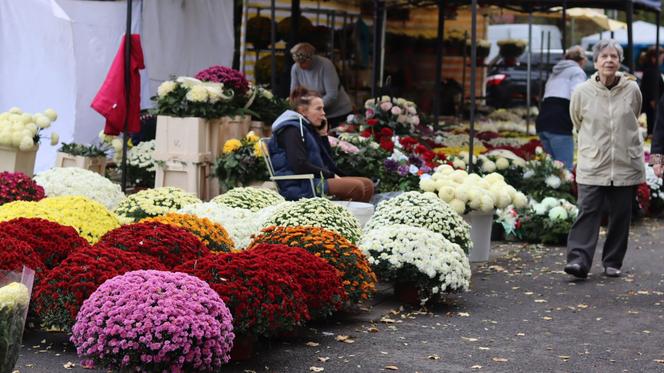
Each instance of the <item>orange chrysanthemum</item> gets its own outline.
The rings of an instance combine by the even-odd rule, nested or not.
[[[189,214],[169,213],[157,217],[144,219],[140,222],[158,222],[182,228],[188,231],[197,237],[208,247],[211,252],[231,252],[234,248],[234,244],[225,228],[221,225],[213,222],[209,219]]]
[[[300,226],[290,227],[272,226],[262,230],[261,234],[256,235],[247,250],[259,244],[265,243],[270,244],[280,244],[295,247],[300,247],[321,258],[337,269],[342,279],[343,286],[352,304],[368,299],[375,291],[376,277],[370,266],[366,257],[357,247],[338,233],[317,227],[304,227]]]

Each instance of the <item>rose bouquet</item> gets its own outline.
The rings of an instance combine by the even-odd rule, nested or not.
[[[207,218],[215,223],[222,225],[227,231],[234,244],[236,249],[243,249],[251,242],[251,236],[259,231],[263,223],[263,219],[259,219],[258,214],[247,209],[227,207],[216,203],[209,202],[207,203],[200,203],[187,206],[177,211],[179,213],[196,215],[195,216]]]
[[[48,197],[67,196],[77,195],[87,197],[102,204],[109,210],[113,210],[125,197],[119,184],[115,184],[108,179],[95,172],[77,167],[56,167],[40,173],[34,177],[35,182],[43,187]]]
[[[418,290],[418,296],[423,304],[430,298],[445,292],[464,291],[468,289],[471,273],[469,261],[466,255],[459,245],[449,241],[441,235],[424,228],[414,227],[403,225],[388,225],[371,230],[364,236],[360,246],[363,252],[369,257],[369,261],[380,278],[397,283],[414,283]]]
[[[440,199],[449,204],[458,214],[464,214],[476,209],[486,213],[491,212],[496,208],[503,208],[513,203],[521,208],[527,204],[527,197],[505,182],[503,176],[497,173],[491,173],[483,177],[477,174],[469,174],[463,170],[454,170],[453,166],[443,165],[438,167],[433,175],[429,178],[423,178],[419,184],[423,191],[437,193]]]
[[[391,98],[388,96],[383,96],[378,99],[370,99],[365,102],[365,122],[361,127],[361,131],[369,131],[371,135],[379,142],[384,139],[389,140],[393,133],[400,134],[408,134],[414,132],[414,128],[420,124],[420,118],[418,114],[416,105],[412,102],[401,98]],[[389,129],[393,132],[389,134],[380,132],[384,129]]]
[[[168,268],[172,268],[186,261],[199,258],[209,254],[209,249],[200,239],[185,229],[159,222],[142,222],[125,225],[107,233],[102,237],[96,246],[117,248],[125,251],[141,253],[155,258]]]
[[[128,177],[135,186],[144,187],[153,187],[154,185],[157,163],[153,157],[155,149],[155,140],[141,142],[129,149],[127,159],[127,167]]]
[[[215,173],[224,188],[229,189],[240,186],[247,185],[251,182],[268,180],[269,176],[267,168],[263,159],[263,152],[259,138],[251,131],[243,139],[231,139],[226,141],[223,146],[223,154],[216,160]]]
[[[319,227],[337,232],[353,243],[358,242],[361,235],[361,229],[358,220],[344,207],[333,203],[326,199],[322,198],[301,199],[288,207],[280,209],[262,225],[263,227],[276,226],[308,226]]]
[[[28,312],[32,287],[32,278],[33,272],[25,268],[20,268],[17,272],[0,271],[0,372],[13,372],[15,364],[18,359],[24,327]]]
[[[223,85],[222,83],[210,82],[203,82],[197,79],[189,77],[179,77],[175,80],[164,81],[158,88],[157,95],[151,98],[156,102],[156,108],[154,112],[159,115],[166,115],[176,117],[187,117],[218,118],[229,115],[232,116],[238,114],[238,108],[231,104],[234,92]]]
[[[140,270],[119,275],[103,283],[82,305],[72,329],[71,340],[76,347],[78,355],[85,361],[108,369],[147,372],[167,371],[172,372],[217,372],[228,361],[234,338],[231,314],[219,295],[202,280],[186,274],[151,270]]]
[[[573,176],[571,172],[567,170],[562,162],[554,160],[539,147],[535,150],[536,156],[526,163],[522,177],[513,181],[516,185],[513,186],[519,189],[529,196],[537,200],[548,197],[564,198],[571,202],[575,200],[572,194],[572,186]]]
[[[51,221],[37,218],[19,218],[0,223],[0,231],[17,240],[19,240],[29,245],[47,269],[52,269],[59,265],[70,253],[80,248],[84,249],[89,248],[89,243],[77,233],[75,229],[69,226],[65,226]]]
[[[302,248],[276,244],[259,244],[252,247],[248,252],[266,257],[273,261],[276,270],[288,273],[301,285],[306,305],[312,320],[326,317],[341,309],[347,297],[343,287],[341,278],[335,267],[329,264],[325,260],[318,257]]]
[[[209,202],[211,202],[230,207],[247,209],[255,212],[264,208],[285,202],[285,199],[278,193],[272,190],[268,189],[249,187],[238,187],[230,190],[225,193],[214,198]]]
[[[101,236],[107,232],[120,226],[120,224],[116,216],[99,203],[83,196],[61,196],[57,197],[49,197],[41,200],[38,204],[52,211],[59,211],[62,217],[55,221],[62,225],[74,227],[78,231],[80,236],[87,240],[91,244],[97,242]]]
[[[0,146],[6,146],[18,148],[22,151],[30,151],[35,149],[35,146],[39,144],[42,137],[42,132],[51,126],[51,123],[57,119],[57,113],[51,109],[47,109],[42,113],[31,114],[23,112],[20,108],[15,107],[6,112],[0,113]],[[55,131],[50,134],[51,145],[56,145],[59,140],[59,136]]]
[[[202,202],[196,196],[181,189],[172,187],[160,187],[162,188],[147,189],[131,195],[121,202],[115,210],[115,213],[124,221],[138,221],[148,217],[154,217],[175,211],[185,206]]]
[[[384,226],[400,224],[424,228],[440,234],[452,242],[457,244],[467,253],[471,246],[470,227],[449,205],[442,201],[434,193],[422,193],[413,191],[402,194],[392,199],[380,202],[374,214],[365,227],[366,232]]]
[[[317,227],[304,227],[300,226],[288,227],[280,227],[272,226],[264,229],[260,234],[256,235],[248,250],[260,244],[276,244],[302,248],[327,262],[335,268],[342,280],[342,284],[348,299],[352,303],[357,303],[369,299],[375,291],[376,278],[365,256],[356,246],[336,232]]]
[[[58,266],[49,272],[36,288],[35,297],[35,309],[40,318],[43,327],[69,330],[74,325],[78,311],[85,300],[103,283],[107,280],[130,271],[144,269],[167,270],[157,259],[147,255],[112,248],[95,246],[89,249],[78,250],[71,254]]]
[[[23,201],[38,201],[45,197],[44,188],[34,182],[31,178],[24,174],[19,172],[0,172],[0,205],[10,202],[22,200]]]
[[[551,197],[546,197],[539,203],[532,199],[527,208],[520,209],[516,209],[517,217],[514,228],[508,227],[505,232],[514,231],[514,235],[518,238],[528,242],[550,244],[566,244],[568,234],[578,214],[578,208],[565,199],[559,199]]]
[[[233,314],[233,324],[236,335],[274,336],[290,331],[295,327],[303,324],[309,317],[302,288],[295,278],[289,273],[275,269],[275,261],[266,256],[256,255],[246,252],[211,255],[185,263],[177,267],[175,271],[192,274],[205,281],[218,293]]]
[[[155,222],[170,225],[184,229],[195,236],[213,252],[229,252],[234,248],[234,244],[225,228],[221,225],[213,222],[206,218],[190,214],[168,213],[168,214],[152,218],[141,220],[141,223]]]

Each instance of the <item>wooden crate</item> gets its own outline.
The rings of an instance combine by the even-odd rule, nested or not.
[[[168,186],[173,187],[177,187],[194,194],[203,200],[208,199],[209,194],[209,179],[206,177],[209,175],[211,166],[207,163],[189,163],[178,161],[159,162],[156,169],[155,184],[155,188]]]
[[[235,117],[224,117],[211,121],[210,134],[210,138],[212,142],[212,146],[211,153],[215,159],[223,153],[223,146],[226,141],[234,138],[237,139],[241,139],[250,131],[251,125],[251,116],[237,116]]]
[[[39,149],[37,145],[33,150],[27,151],[22,151],[17,148],[5,146],[0,146],[0,172],[4,171],[15,172],[21,172],[32,178],[34,172],[34,168],[37,150]]]
[[[200,163],[212,161],[212,141],[210,137],[210,131],[211,123],[208,119],[192,117],[181,118],[165,116],[158,116],[157,121],[154,160],[165,161],[178,161]]]
[[[93,157],[75,156],[67,153],[57,152],[55,167],[77,167],[95,172],[103,176],[105,175],[106,157],[101,156],[97,157]]]

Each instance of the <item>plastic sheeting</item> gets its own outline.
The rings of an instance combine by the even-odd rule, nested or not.
[[[40,112],[47,108],[54,108],[60,116],[52,127],[43,133],[47,137],[53,129],[60,134],[61,142],[94,143],[104,124],[104,119],[90,108],[90,104],[106,75],[114,57],[126,27],[126,2],[59,0],[0,1],[0,49],[2,53],[0,60],[0,112],[17,105],[27,112]],[[232,1],[206,0],[187,1],[183,0],[134,0],[132,33],[141,33],[147,68],[142,87],[142,107],[148,107],[157,85],[171,75],[191,75],[212,64],[231,66],[234,42]],[[43,171],[53,166],[58,146],[49,146],[49,139],[44,138],[38,152],[35,172]]]

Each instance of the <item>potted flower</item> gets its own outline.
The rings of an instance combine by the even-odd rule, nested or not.
[[[42,136],[42,132],[51,126],[51,123],[57,119],[57,114],[53,109],[48,109],[41,113],[31,114],[23,112],[20,108],[15,107],[6,112],[0,113],[0,171],[21,172],[31,177],[33,174],[36,155]],[[52,146],[59,142],[59,136],[56,132],[51,132],[50,137]]]
[[[91,144],[92,145],[86,145],[74,143],[62,143],[60,148],[58,150],[55,166],[58,167],[76,167],[89,170],[97,173],[103,176],[105,173],[107,153],[107,148]]]
[[[521,39],[504,39],[496,41],[499,48],[499,54],[505,59],[505,64],[509,66],[515,64],[516,60],[525,50],[527,42]]]
[[[552,197],[547,197],[538,202],[532,199],[526,208],[514,209],[515,219],[503,219],[502,223],[505,228],[506,233],[508,232],[517,238],[532,243],[539,243],[557,245],[566,245],[568,234],[578,214],[578,210],[575,205],[564,199],[560,199]]]
[[[215,173],[221,186],[226,190],[241,186],[248,186],[253,183],[258,182],[263,182],[269,179],[268,171],[263,158],[263,152],[259,138],[253,132],[249,132],[248,134],[240,139],[230,139],[225,142],[223,148],[223,154],[216,160]]]

